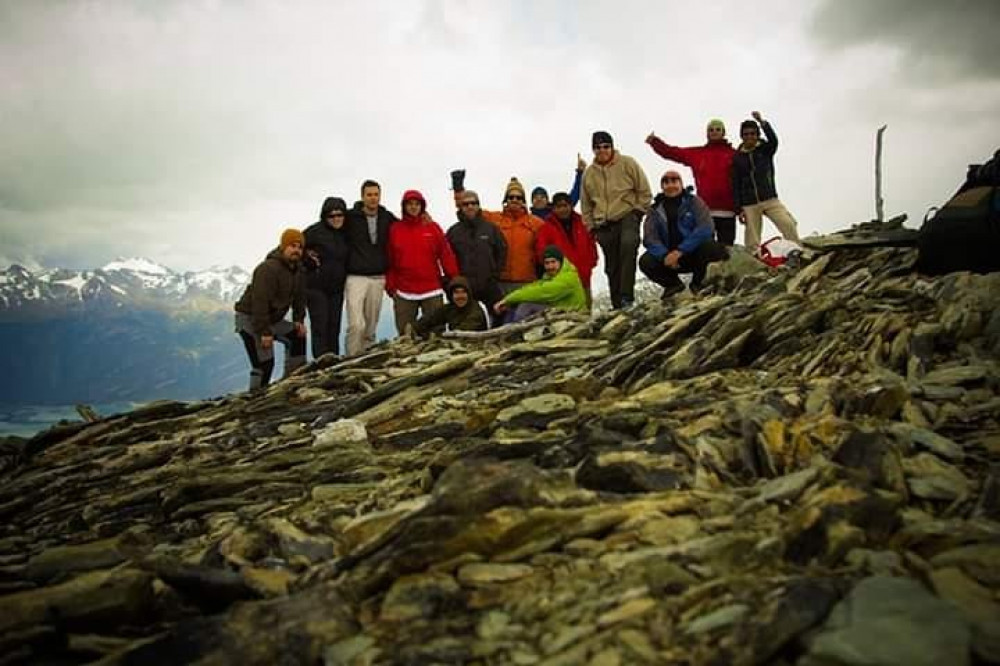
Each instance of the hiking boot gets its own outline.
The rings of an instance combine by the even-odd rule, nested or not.
[[[670,300],[673,296],[684,291],[685,288],[683,284],[678,283],[664,288],[663,292],[660,298],[661,302],[666,302]]]

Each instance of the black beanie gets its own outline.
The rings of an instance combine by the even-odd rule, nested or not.
[[[608,132],[604,131],[595,131],[592,136],[592,148],[596,148],[600,144],[610,144],[614,146],[612,136]]]
[[[547,259],[552,258],[556,259],[560,261],[560,264],[564,260],[564,256],[562,251],[554,244],[549,244],[545,249],[543,255],[543,259]]]
[[[560,202],[564,202],[569,203],[572,207],[572,201],[570,197],[567,193],[563,192],[559,192],[554,194],[552,198],[552,204],[553,206]]]
[[[744,129],[751,129],[755,130],[759,133],[760,129],[758,123],[754,120],[748,119],[741,122],[740,131],[741,135]]]

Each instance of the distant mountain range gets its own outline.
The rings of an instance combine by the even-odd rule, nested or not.
[[[238,266],[215,267],[202,271],[178,272],[146,258],[118,259],[97,269],[29,269],[15,264],[0,272],[0,406],[145,402],[158,399],[203,399],[245,389],[249,367],[243,347],[233,330],[233,305],[249,282],[250,272]],[[378,334],[381,339],[394,336],[391,302],[387,297],[383,305]]]
[[[214,267],[204,271],[178,273],[146,258],[117,259],[101,268],[89,270],[52,269],[33,272],[16,264],[0,272],[0,321],[21,320],[35,316],[63,316],[71,312],[101,311],[126,307],[166,309],[226,309],[240,294],[250,278],[248,271],[240,267]]]
[[[240,267],[214,267],[204,271],[179,273],[146,258],[119,259],[95,270],[50,269],[33,271],[14,264],[0,274],[0,404],[58,404],[205,398],[243,388],[246,371],[244,353],[233,333],[232,305],[250,279],[249,272]]]

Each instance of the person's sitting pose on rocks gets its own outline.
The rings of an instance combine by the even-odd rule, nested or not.
[[[713,239],[713,223],[710,211],[706,203],[692,192],[690,188],[685,189],[679,172],[671,170],[664,173],[661,179],[661,193],[654,199],[653,206],[645,219],[643,229],[643,244],[646,250],[639,260],[640,270],[650,279],[664,288],[662,298],[666,299],[684,289],[679,273],[692,272],[691,286],[694,291],[701,287],[709,263],[728,259],[728,251]]]
[[[733,159],[732,172],[733,197],[741,223],[745,224],[744,245],[750,253],[759,254],[761,241],[762,221],[764,216],[771,220],[785,239],[799,243],[796,220],[777,196],[774,172],[774,156],[778,146],[778,139],[770,123],[764,120],[759,112],[753,111],[753,119],[741,122],[740,131],[742,142]],[[760,141],[761,129],[767,141]]]
[[[235,306],[235,327],[243,342],[252,366],[249,387],[251,391],[263,389],[269,385],[274,365],[274,344],[276,340],[286,346],[284,369],[284,378],[306,362],[306,331],[304,323],[306,312],[306,291],[304,273],[301,263],[305,239],[302,232],[295,229],[286,229],[281,235],[280,246],[268,254],[267,258],[255,268],[251,281]],[[292,321],[283,319],[290,308],[292,309]]]
[[[432,333],[439,333],[443,331],[480,331],[488,329],[490,318],[486,307],[475,298],[467,280],[461,276],[457,276],[449,283],[448,290],[449,302],[443,307],[420,317],[414,325],[414,331],[419,337],[426,338]]]
[[[504,313],[512,306],[517,306],[510,321],[515,322],[550,308],[561,310],[586,312],[589,308],[584,290],[576,269],[570,261],[565,259],[558,247],[551,245],[544,250],[543,264],[545,273],[541,279],[510,292],[493,307],[498,314]]]

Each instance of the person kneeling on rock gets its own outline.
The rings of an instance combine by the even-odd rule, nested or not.
[[[432,333],[438,333],[444,331],[482,331],[488,329],[490,317],[485,306],[473,297],[472,291],[466,278],[457,275],[450,283],[447,290],[449,301],[445,306],[420,317],[413,326],[414,333],[421,338],[426,338]]]
[[[500,301],[494,305],[494,310],[498,315],[506,312],[510,306],[516,306],[511,322],[519,321],[527,317],[551,308],[559,310],[589,312],[586,294],[577,271],[571,262],[565,258],[561,250],[554,245],[548,245],[544,251],[543,256],[544,275],[541,279],[519,288],[509,293]]]
[[[251,281],[235,306],[235,327],[244,344],[252,366],[249,387],[251,391],[263,389],[269,385],[274,365],[274,340],[286,345],[284,377],[306,363],[306,331],[304,323],[306,311],[306,295],[304,271],[301,266],[304,244],[304,233],[295,229],[287,229],[281,235],[280,246],[269,253],[266,259],[254,269]],[[292,322],[283,319],[290,307],[292,311]]]
[[[645,218],[643,229],[643,244],[647,251],[639,259],[640,270],[652,281],[663,287],[662,299],[667,299],[685,288],[678,274],[686,272],[692,273],[691,287],[694,291],[701,287],[709,263],[728,259],[728,250],[713,239],[714,228],[710,210],[703,200],[694,194],[690,188],[684,188],[681,176],[677,171],[669,170],[661,178],[661,192],[654,200],[652,208]]]

